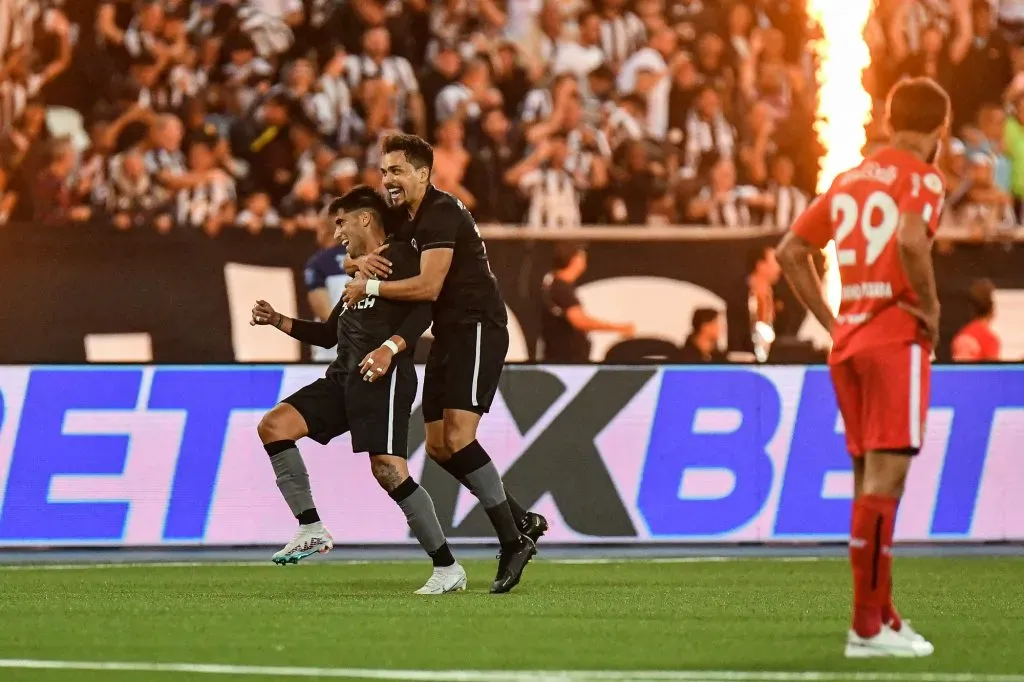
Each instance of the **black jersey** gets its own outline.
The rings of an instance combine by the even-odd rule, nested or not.
[[[350,308],[340,299],[326,322],[314,322],[293,319],[291,335],[298,340],[327,348],[338,345],[338,354],[327,370],[327,375],[354,372],[364,357],[393,335],[401,336],[411,350],[430,323],[430,306],[429,302],[405,301],[394,301],[374,296],[368,296]],[[395,279],[411,278],[419,274],[419,254],[409,243],[397,240],[388,242],[388,247],[382,254],[392,262],[393,271],[391,277]],[[401,355],[412,362],[412,352]]]
[[[433,317],[436,327],[461,323],[489,321],[503,326],[507,324],[506,309],[495,278],[490,268],[484,243],[474,219],[462,202],[455,197],[430,185],[415,216],[401,228],[402,239],[408,239],[419,252],[437,248],[453,248],[453,259],[439,296],[433,305]],[[394,275],[390,279],[400,279]]]

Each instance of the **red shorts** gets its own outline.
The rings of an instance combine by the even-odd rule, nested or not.
[[[851,356],[829,367],[844,424],[848,449],[854,457],[859,457],[870,451],[881,451],[917,454],[920,450],[929,401],[931,363],[929,354],[918,344],[901,344],[875,347]]]

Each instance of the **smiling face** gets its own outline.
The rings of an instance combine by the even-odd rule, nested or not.
[[[384,154],[381,160],[381,167],[382,181],[389,204],[393,207],[405,206],[411,203],[417,203],[423,196],[429,182],[430,171],[428,167],[416,168],[409,161],[403,151],[397,151]]]
[[[366,209],[353,211],[339,211],[336,217],[335,239],[345,246],[351,256],[357,258],[369,253],[371,243],[374,239],[374,215],[372,211]]]

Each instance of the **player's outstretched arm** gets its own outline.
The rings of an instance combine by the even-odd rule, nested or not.
[[[928,224],[923,215],[916,213],[902,213],[900,219],[897,234],[897,240],[899,256],[910,285],[917,297],[919,308],[909,310],[923,322],[934,341],[938,333],[939,311],[940,307],[937,292],[937,288],[931,252],[932,242]]]
[[[831,333],[836,319],[825,298],[824,288],[815,268],[812,258],[813,250],[821,251],[802,237],[793,232],[789,232],[783,238],[777,249],[777,258],[788,281],[797,297],[826,330]]]
[[[271,325],[301,342],[326,348],[334,347],[337,343],[338,318],[341,312],[342,304],[338,304],[331,313],[327,321],[321,322],[289,318],[275,311],[271,305],[265,301],[259,300],[253,307],[250,325]]]
[[[351,306],[367,295],[377,296],[393,300],[416,301],[435,301],[438,297],[452,262],[454,250],[450,248],[429,248],[422,252],[420,262],[420,274],[410,278],[394,281],[388,281],[353,279],[346,284],[343,300]]]

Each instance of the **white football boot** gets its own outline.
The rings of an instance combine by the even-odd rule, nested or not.
[[[856,632],[851,629],[848,634],[845,650],[845,658],[853,658],[898,657],[902,658],[930,656],[935,648],[925,640],[914,641],[898,633],[887,626],[883,625],[881,631],[873,637],[867,638],[860,637]]]
[[[446,567],[435,567],[432,574],[423,587],[414,592],[419,595],[441,595],[466,590],[467,584],[467,578],[466,571],[458,562],[453,565]]]
[[[932,646],[930,642],[927,639],[912,628],[908,620],[902,620],[900,630],[896,631],[896,633],[908,641],[922,643]]]
[[[317,553],[323,554],[329,552],[333,547],[333,538],[320,521],[312,524],[300,525],[299,530],[289,543],[281,550],[274,554],[272,558],[273,562],[279,565],[296,564],[303,559]]]

